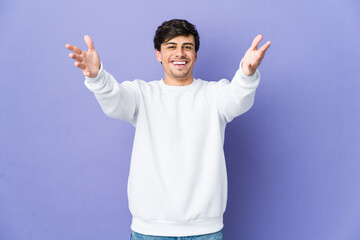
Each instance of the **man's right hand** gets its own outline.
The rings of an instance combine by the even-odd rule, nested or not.
[[[92,39],[88,35],[84,35],[84,39],[88,47],[88,51],[86,52],[73,45],[67,44],[66,43],[65,47],[74,52],[69,54],[69,57],[75,60],[76,61],[74,65],[80,68],[85,76],[88,77],[93,78],[97,76],[99,72],[100,66],[100,60],[99,56],[94,47]]]

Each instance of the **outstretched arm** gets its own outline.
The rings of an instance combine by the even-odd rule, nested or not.
[[[227,79],[223,79],[218,82],[219,86],[218,90],[217,105],[220,115],[224,118],[226,122],[230,122],[236,117],[246,112],[252,107],[254,100],[255,92],[260,80],[260,74],[257,69],[270,45],[270,40],[257,51],[257,47],[262,38],[262,35],[257,35],[254,39],[251,46],[247,51],[242,59],[241,63],[231,82]]]
[[[84,38],[85,42],[88,47],[88,51],[83,51],[79,48],[73,45],[67,44],[66,43],[65,47],[74,52],[69,54],[69,57],[75,60],[75,61],[74,65],[81,69],[84,75],[84,76],[92,78],[96,77],[98,75],[100,67],[100,59],[98,54],[94,47],[94,46],[93,42],[89,35],[85,35]]]
[[[112,75],[104,70],[90,36],[86,35],[85,34],[84,39],[88,47],[88,51],[83,51],[74,45],[66,44],[65,47],[74,52],[69,54],[69,57],[75,60],[74,65],[81,69],[85,77],[84,83],[89,90],[93,92],[104,113],[110,117],[127,121],[135,126],[136,124],[137,114],[140,96],[137,88],[135,82],[126,81],[119,84]]]

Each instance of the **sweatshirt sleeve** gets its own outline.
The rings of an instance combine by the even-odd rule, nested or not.
[[[244,113],[250,109],[254,103],[255,91],[259,83],[260,79],[260,72],[257,70],[252,76],[248,76],[244,75],[242,71],[241,66],[243,60],[241,60],[239,67],[233,78],[230,83],[228,79],[223,79],[218,82],[217,101],[217,106],[219,113],[224,119],[226,123],[230,122],[236,117]]]
[[[100,71],[97,76],[93,78],[85,77],[84,83],[89,90],[93,92],[104,113],[109,117],[117,119],[124,120],[130,123],[134,126],[136,126],[136,122],[138,110],[140,94],[138,89],[135,83],[130,81],[125,81],[119,84],[112,75],[103,69],[103,64],[101,63]]]

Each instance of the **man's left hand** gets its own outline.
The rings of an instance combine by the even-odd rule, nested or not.
[[[254,39],[251,46],[244,55],[241,68],[242,68],[242,72],[247,76],[252,76],[255,72],[264,57],[266,51],[270,46],[271,42],[269,41],[264,44],[261,48],[257,49],[258,46],[263,37],[260,33]]]

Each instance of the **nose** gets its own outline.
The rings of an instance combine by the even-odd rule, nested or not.
[[[185,53],[183,48],[179,47],[177,50],[176,55],[176,57],[185,57]]]

